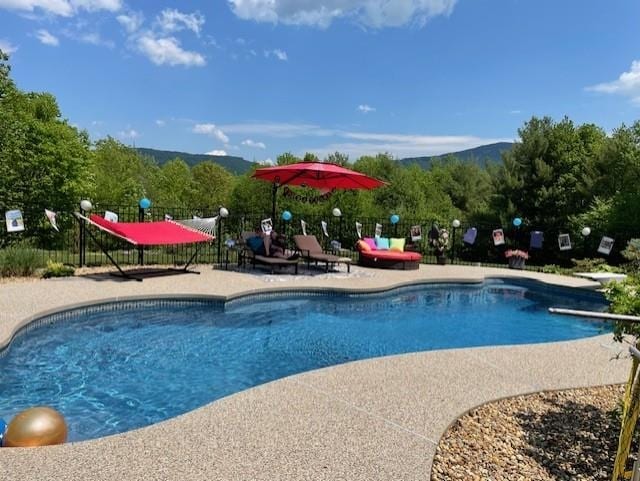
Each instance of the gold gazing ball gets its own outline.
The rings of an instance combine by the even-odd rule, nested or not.
[[[48,407],[35,407],[23,411],[17,414],[9,424],[4,439],[4,447],[31,447],[61,444],[66,441],[68,431],[66,423],[62,415],[57,411]]]

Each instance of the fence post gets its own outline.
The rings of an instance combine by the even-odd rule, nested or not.
[[[84,224],[84,220],[80,218],[79,223],[79,256],[78,263],[80,268],[84,267],[85,241]]]
[[[86,227],[86,223],[84,219],[78,219],[79,223],[79,267],[83,267],[86,262],[86,236],[85,231]],[[90,201],[86,200],[82,200],[80,203],[80,209],[83,216],[89,215],[88,214],[93,207]]]
[[[455,260],[456,250],[456,233],[461,224],[459,220],[455,218],[452,222],[452,231],[453,229],[452,236],[452,258],[451,260],[452,264]]]
[[[139,205],[138,208],[138,219],[140,223],[144,222],[145,214],[145,209],[141,206],[143,205]],[[138,251],[138,257],[139,265],[144,265],[144,248],[139,246]]]
[[[223,217],[219,216],[218,232],[217,245],[217,263],[219,268],[222,268],[221,255],[221,250],[223,234]]]

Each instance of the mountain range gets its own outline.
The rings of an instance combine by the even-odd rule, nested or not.
[[[220,165],[232,173],[238,175],[245,173],[251,169],[254,163],[246,160],[241,157],[233,156],[221,156],[205,154],[193,154],[184,152],[160,150],[148,148],[135,148],[139,153],[146,156],[153,157],[160,166],[169,161],[179,157],[181,159],[191,167],[199,163],[206,161],[211,161]]]
[[[408,158],[401,159],[399,162],[405,165],[408,165],[416,163],[427,170],[435,160],[442,159],[451,156],[466,162],[473,162],[485,167],[489,163],[502,163],[502,153],[509,150],[513,147],[513,143],[507,142],[498,142],[477,147],[470,149],[435,156],[431,156]]]
[[[251,169],[254,163],[237,156],[221,156],[205,154],[193,154],[184,152],[160,150],[148,148],[136,148],[139,153],[154,158],[158,164],[162,165],[168,161],[179,157],[191,167],[201,162],[210,161],[217,163],[231,172],[237,175],[243,174]],[[511,149],[514,143],[500,142],[461,151],[434,156],[417,157],[400,159],[398,162],[404,165],[408,165],[416,163],[427,170],[435,160],[452,156],[466,162],[475,162],[482,166],[492,162],[497,163],[502,161],[501,154]]]

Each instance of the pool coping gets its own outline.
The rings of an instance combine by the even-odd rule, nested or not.
[[[84,308],[121,302],[134,302],[170,300],[185,300],[221,302],[223,306],[234,301],[247,299],[281,295],[285,297],[293,293],[302,295],[325,294],[364,295],[381,295],[405,288],[410,288],[423,286],[460,284],[477,285],[493,281],[503,281],[511,279],[522,282],[531,282],[541,286],[554,287],[574,292],[594,292],[596,286],[573,287],[549,283],[529,277],[507,276],[487,276],[483,278],[461,278],[457,280],[433,278],[428,280],[420,279],[391,284],[386,287],[362,288],[321,287],[289,287],[287,291],[277,288],[251,289],[228,295],[202,294],[160,294],[107,297],[95,300],[72,303],[38,312],[23,319],[14,325],[8,336],[0,339],[0,358],[4,355],[15,338],[23,332],[27,332],[37,324],[49,317],[60,315]]]
[[[574,341],[514,346],[468,348],[405,354],[357,361],[294,375],[240,392],[163,422],[117,435],[60,446],[28,450],[0,449],[0,475],[22,474],[21,479],[39,479],[40,457],[52,461],[59,479],[72,479],[85,476],[95,460],[107,461],[101,472],[90,479],[141,479],[150,472],[150,479],[181,479],[189,472],[191,479],[300,479],[309,474],[295,447],[320,444],[322,449],[303,458],[311,465],[312,479],[334,479],[341,475],[351,479],[395,479],[417,477],[428,479],[436,445],[447,426],[469,409],[493,400],[538,391],[624,382],[626,375],[626,361],[609,362],[610,352],[599,350],[612,339],[609,334]],[[239,452],[228,452],[221,439],[205,437],[199,442],[214,445],[213,452],[222,456],[213,465],[200,445],[187,444],[183,460],[171,456],[171,467],[162,462],[162,474],[156,464],[168,455],[154,444],[160,433],[169,440],[197,429],[197,424],[214,419],[213,426],[244,426],[226,433],[228,438],[267,440],[269,433],[277,432],[290,444],[290,451],[282,453],[279,446],[253,446],[249,441],[235,445]],[[534,275],[486,275],[487,269],[470,268],[460,272],[469,276],[419,278],[368,288],[350,288],[331,286],[285,286],[300,293],[305,291],[373,294],[422,284],[481,283],[494,278],[536,279],[546,285],[565,285],[560,277],[550,283]],[[242,289],[226,295],[193,293],[128,295],[101,298],[97,303],[159,299],[202,299],[227,302],[253,295],[283,292],[283,286]],[[5,348],[23,327],[48,315],[97,304],[95,299],[36,312],[13,323],[9,336],[0,341]],[[369,456],[371,439],[386,461],[372,472],[361,461]],[[305,431],[283,430],[279,424],[285,420],[292,425],[317,423],[318,435],[309,437]],[[468,400],[459,391],[469,388],[451,380],[465,379],[470,370],[478,384]],[[525,363],[525,371],[510,372],[510,364],[521,362],[522,356],[533,356],[534,361]],[[412,388],[429,397],[431,387],[436,398],[410,398]],[[255,423],[246,427],[241,420],[249,409]],[[437,398],[448,391],[453,400],[444,404]],[[276,420],[264,419],[270,409],[280,413]],[[327,463],[328,452],[336,462],[323,467],[316,464]],[[569,357],[553,358],[560,351],[572,353]],[[424,377],[424,366],[433,370],[433,376]],[[586,363],[593,366],[592,372],[582,372]],[[402,384],[395,378],[403,375],[410,373]],[[589,289],[597,287],[588,282],[580,285]],[[249,468],[238,468],[238,462],[248,464]],[[431,419],[428,406],[437,412]],[[352,437],[341,435],[353,429]],[[393,446],[399,442],[403,449],[399,451]],[[379,465],[379,456],[369,461]],[[167,442],[179,451],[182,446]],[[385,395],[368,394],[378,390]],[[395,398],[407,389],[404,397]],[[125,457],[124,465],[116,460]],[[348,446],[340,446],[346,438]],[[392,385],[387,388],[381,379]]]

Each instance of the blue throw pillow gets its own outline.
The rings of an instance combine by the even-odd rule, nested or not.
[[[263,239],[259,236],[249,237],[246,242],[249,247],[254,254],[261,255],[266,255],[265,247]]]
[[[389,244],[389,238],[381,237],[377,237],[375,241],[378,250],[389,250],[390,245]]]

